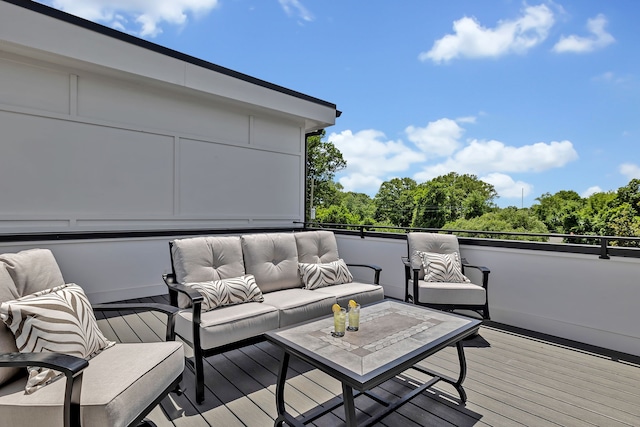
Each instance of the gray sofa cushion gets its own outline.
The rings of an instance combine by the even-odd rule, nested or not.
[[[302,284],[298,269],[298,259],[295,238],[293,233],[266,233],[262,234],[241,235],[242,248],[246,272],[255,276],[256,282],[264,294],[271,292],[284,289],[301,288]]]
[[[314,231],[298,232],[294,233],[298,255],[298,261],[301,263],[328,263],[339,259],[337,244],[334,233],[330,231],[322,230],[318,231]]]
[[[202,348],[208,349],[217,347],[260,335],[264,332],[278,328],[279,322],[279,312],[274,306],[263,303],[250,302],[237,305],[221,307],[201,314],[200,334]],[[193,342],[192,331],[193,327],[191,310],[181,310],[176,317],[175,329],[177,334],[192,342]]]
[[[157,397],[157,391],[167,388],[171,383],[184,369],[184,353],[182,344],[178,342],[158,342],[152,343],[118,344],[90,360],[88,368],[84,371],[81,398],[81,417],[83,426],[127,426]],[[3,425],[23,425],[26,418],[30,421],[30,425],[61,426],[65,381],[57,381],[30,395],[24,393],[25,379],[20,379],[4,386],[0,399],[0,419]],[[142,353],[146,357],[139,357]]]
[[[171,247],[173,264],[176,276],[176,281],[180,283],[193,282],[205,282],[243,276],[245,273],[240,236],[209,236],[174,240]],[[183,308],[188,306],[189,299],[180,293],[178,300],[179,306]]]
[[[264,294],[265,300],[264,304],[268,304],[273,306],[280,310],[280,321],[279,326],[282,327],[305,321],[318,317],[330,315],[332,312],[331,307],[336,301],[335,297],[329,294],[302,289],[287,289],[281,291]]]
[[[317,289],[312,292],[322,293],[336,297],[337,303],[346,308],[349,300],[354,299],[359,305],[366,305],[375,302],[380,301],[384,299],[384,291],[382,286],[378,285],[355,282],[350,283],[330,286]]]

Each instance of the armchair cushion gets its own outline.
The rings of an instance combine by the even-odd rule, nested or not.
[[[17,291],[11,277],[4,266],[4,263],[0,262],[0,302],[11,300],[18,298]],[[0,322],[0,354],[18,352],[18,350],[15,344],[15,339],[13,335],[3,322]],[[15,375],[22,370],[18,368],[0,368],[0,386]]]
[[[0,263],[2,263],[13,280],[16,292],[15,298],[17,298],[44,290],[64,285],[65,283],[62,274],[54,257],[51,251],[47,249],[32,249],[14,253],[0,254]]]
[[[417,251],[422,261],[425,273],[424,280],[428,282],[470,283],[470,281],[462,272],[461,262],[457,252],[445,254]]]
[[[233,305],[248,302],[263,302],[264,298],[260,289],[257,285],[253,275],[246,275],[235,278],[225,279],[203,282],[185,284],[195,289],[203,295],[204,299],[202,303],[202,311],[209,311],[221,306]]]
[[[301,277],[306,289],[312,290],[328,286],[353,282],[353,277],[343,259],[322,264],[312,263],[298,263]]]
[[[90,358],[116,343],[107,340],[99,329],[92,308],[81,287],[74,284],[68,284],[34,293],[15,300],[0,303],[0,317],[14,334],[18,350],[24,353],[45,351],[62,353],[84,358]],[[26,393],[31,393],[55,379],[61,373],[47,368],[29,368],[29,377],[25,389]]]
[[[159,390],[167,388],[184,369],[184,354],[182,342],[165,342],[133,343],[120,343],[94,357],[84,371],[80,398],[81,426],[129,426],[135,418],[157,398]],[[65,381],[56,381],[32,394],[25,394],[24,389],[25,378],[7,384],[0,395],[0,418],[2,425],[23,425],[25,420],[29,420],[29,425],[53,427],[62,425],[62,417]]]

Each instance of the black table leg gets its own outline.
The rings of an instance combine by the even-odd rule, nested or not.
[[[463,382],[466,377],[467,370],[466,361],[463,348],[462,341],[458,341],[456,344],[460,366],[460,371],[459,376],[457,380],[453,385],[459,393],[462,403],[465,403],[467,399],[466,393],[462,385]]]
[[[274,424],[275,427],[282,427],[285,420],[286,419],[285,414],[284,389],[290,356],[288,352],[285,351],[280,365],[277,382],[276,389],[276,400],[277,412],[278,416]]]
[[[343,398],[345,413],[345,422],[347,427],[355,427],[356,425],[355,407],[354,400],[353,391],[352,387],[347,385],[343,383],[342,386],[343,394]]]

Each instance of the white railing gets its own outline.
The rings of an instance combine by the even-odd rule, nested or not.
[[[640,303],[640,259],[611,256],[608,260],[594,255],[470,245],[462,244],[461,249],[462,255],[472,264],[488,266],[491,270],[489,281],[489,301],[491,317],[494,321],[610,349],[640,356],[640,311],[637,307]],[[404,298],[404,268],[400,258],[407,255],[406,240],[375,237],[362,238],[354,235],[338,235],[340,256],[349,262],[373,263],[382,267],[381,282],[387,295],[396,298]],[[356,272],[358,279],[366,279],[367,272]],[[469,275],[474,280],[474,270],[469,270]]]

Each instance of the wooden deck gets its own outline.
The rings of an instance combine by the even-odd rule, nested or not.
[[[493,324],[481,327],[480,336],[465,342],[468,372],[464,385],[468,397],[467,405],[461,406],[454,388],[444,383],[418,396],[376,425],[409,427],[416,426],[640,426],[640,358],[618,354],[610,354],[548,337],[534,336]],[[182,385],[185,393],[180,396],[173,394],[147,417],[160,427],[165,426],[272,426],[276,416],[275,386],[280,354],[277,348],[265,341],[208,358],[205,364],[205,402],[201,405],[194,404],[194,374],[186,368]],[[329,405],[341,392],[341,384],[300,361],[292,359],[285,397],[292,413],[302,415],[320,405]],[[163,318],[152,313],[121,313],[115,317],[99,317],[100,326],[109,339],[128,342],[161,340],[164,335]],[[409,371],[373,390],[384,398],[405,394],[421,379],[417,371]],[[426,365],[451,376],[457,376],[458,363],[455,347],[445,349],[428,359]],[[358,420],[366,420],[380,405],[365,395],[356,398]],[[310,424],[317,426],[343,426],[343,411],[341,407]],[[160,296],[139,301],[166,302],[166,297]]]

